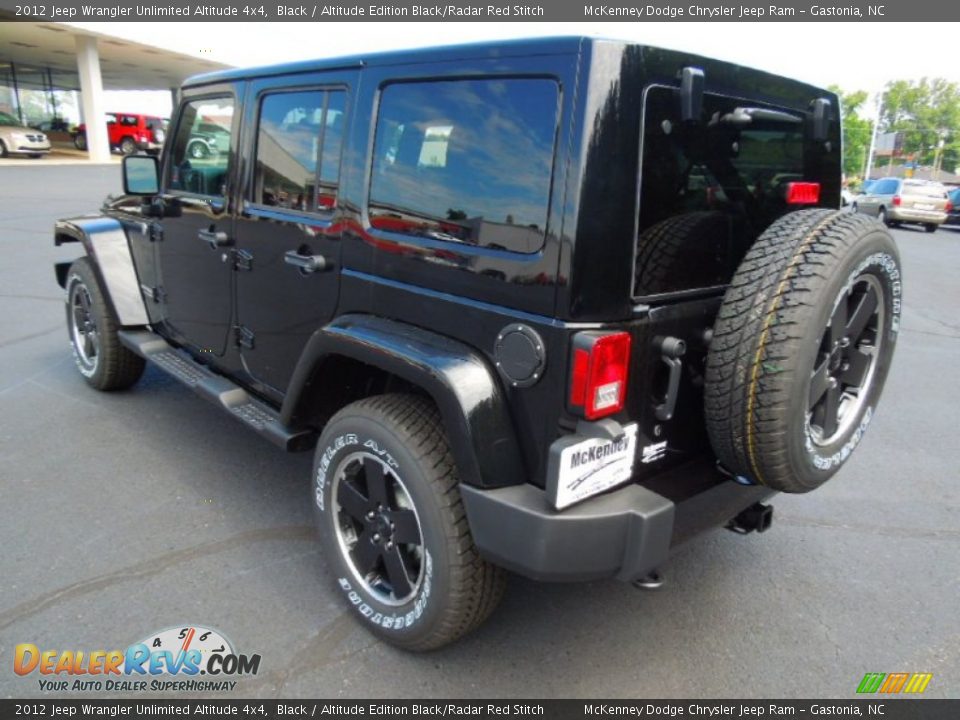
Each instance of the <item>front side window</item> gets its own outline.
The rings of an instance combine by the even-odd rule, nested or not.
[[[258,129],[254,183],[252,201],[257,204],[301,211],[331,210],[336,204],[344,114],[344,91],[312,91],[278,93],[265,96],[261,104]]]
[[[225,196],[228,173],[234,105],[232,98],[205,98],[187,102],[182,108],[171,150],[168,189],[206,196]]]
[[[373,156],[369,206],[370,224],[375,228],[424,237],[526,253],[536,252],[542,246],[546,228],[559,106],[559,89],[556,81],[544,79],[478,79],[394,84],[386,87],[381,95]]]

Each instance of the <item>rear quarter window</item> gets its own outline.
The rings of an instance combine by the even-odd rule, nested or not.
[[[546,230],[559,109],[559,86],[555,80],[536,78],[489,78],[388,84],[381,92],[373,152],[368,210],[372,228],[451,242],[533,254],[542,247]]]

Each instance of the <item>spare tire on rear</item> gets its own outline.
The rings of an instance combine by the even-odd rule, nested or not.
[[[755,242],[740,265],[725,296],[716,321],[708,355],[705,388],[705,415],[713,450],[722,464],[740,479],[786,492],[807,492],[820,486],[839,469],[858,445],[873,416],[891,361],[899,327],[901,304],[901,272],[897,248],[887,229],[867,216],[820,209],[795,211],[777,220]]]

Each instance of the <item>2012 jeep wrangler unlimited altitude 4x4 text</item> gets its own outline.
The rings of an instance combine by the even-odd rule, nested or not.
[[[897,338],[901,293],[898,253],[885,227],[863,216],[839,212],[841,139],[836,95],[798,82],[688,54],[619,42],[577,38],[477,45],[219,72],[188,80],[161,157],[126,157],[123,196],[106,202],[101,215],[57,222],[55,243],[79,242],[86,255],[57,266],[76,363],[89,384],[104,391],[130,387],[150,360],[272,441],[290,451],[316,450],[311,501],[332,580],[361,622],[392,643],[411,649],[432,649],[462,636],[489,616],[504,590],[504,568],[540,580],[648,579],[676,546],[702,530],[724,525],[745,531],[769,526],[772,493],[812,491],[832,476],[856,448],[875,411]],[[198,132],[215,128],[224,145],[216,154],[189,152]]]

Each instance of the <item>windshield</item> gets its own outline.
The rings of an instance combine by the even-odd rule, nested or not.
[[[17,126],[21,125],[18,119],[4,112],[0,112],[0,125],[7,126]]]

